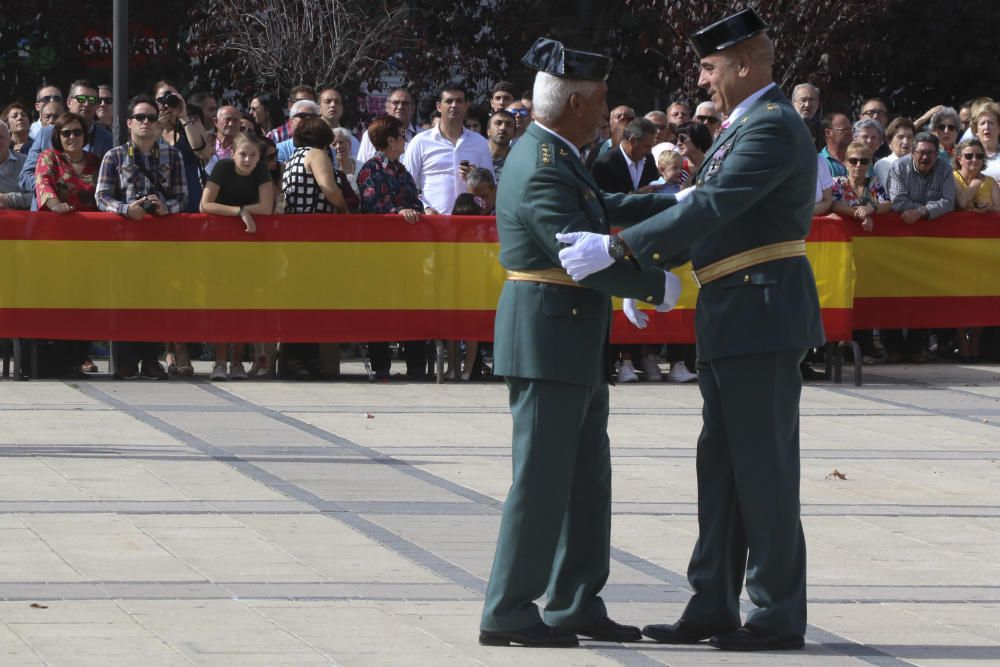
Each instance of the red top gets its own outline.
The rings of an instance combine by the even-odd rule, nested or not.
[[[85,151],[82,171],[78,173],[64,152],[52,148],[44,151],[39,156],[35,172],[36,194],[39,210],[47,210],[45,203],[50,199],[54,198],[60,202],[69,204],[77,211],[98,211],[94,197],[101,161],[95,154]]]

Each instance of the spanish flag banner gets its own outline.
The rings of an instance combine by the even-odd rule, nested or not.
[[[489,217],[424,216],[412,226],[399,216],[327,215],[259,217],[257,234],[246,234],[237,219],[191,214],[133,221],[106,213],[58,214],[1,211],[0,224],[0,336],[30,338],[223,341],[238,340],[323,341],[401,340],[427,338],[491,340],[494,311],[505,274],[499,263],[495,221]],[[852,328],[1000,325],[1000,217],[954,213],[936,221],[905,225],[893,216],[879,216],[874,233],[867,234],[835,216],[814,219],[806,251],[815,273],[828,339],[848,340]],[[648,329],[638,331],[615,310],[614,342],[692,342],[696,291],[687,266],[677,270],[685,289],[677,310],[652,316]]]

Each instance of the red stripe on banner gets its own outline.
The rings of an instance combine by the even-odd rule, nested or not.
[[[858,329],[879,328],[879,329],[996,326],[1000,325],[1000,296],[965,297],[951,296],[947,297],[888,297],[854,298],[854,327]]]
[[[51,212],[22,212],[0,211],[0,241],[122,241],[167,242],[197,241],[202,242],[255,242],[270,241],[293,242],[374,242],[498,243],[494,217],[488,216],[422,216],[419,222],[409,225],[400,215],[343,215],[321,214],[273,216],[255,216],[258,232],[247,235],[239,218],[196,214],[181,214],[135,221],[106,213],[78,213],[61,216]]]
[[[96,340],[108,339],[108,331],[114,331],[116,340],[228,342],[274,341],[295,342],[342,342],[384,340],[443,339],[493,340],[494,310],[266,310],[124,309],[0,309],[0,327],[9,337]]]
[[[904,223],[897,214],[875,215],[873,232],[863,232],[858,221],[842,219],[837,214],[813,219],[814,228],[819,221],[830,221],[842,225],[849,237],[915,237],[938,238],[984,238],[989,239],[1000,238],[1000,216],[993,214],[979,214],[959,211],[951,213],[934,220],[922,220],[912,224]],[[809,240],[814,240],[810,234]]]
[[[0,327],[9,337],[96,340],[107,339],[109,331],[114,331],[116,340],[231,342],[237,341],[344,342],[379,340],[452,339],[493,341],[495,314],[494,310],[266,310],[126,309],[9,309],[0,309]],[[687,309],[666,313],[649,312],[650,320],[646,329],[636,329],[619,309],[612,316],[612,342],[617,344],[656,343],[694,343],[694,310]],[[828,339],[849,340],[851,331],[851,311],[847,309],[824,309],[822,315]]]

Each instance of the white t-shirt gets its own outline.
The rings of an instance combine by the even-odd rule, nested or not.
[[[430,207],[442,214],[450,214],[458,195],[467,191],[465,181],[461,178],[459,170],[461,161],[466,160],[474,167],[484,168],[493,173],[493,163],[487,140],[481,135],[466,129],[454,144],[436,127],[416,135],[410,142],[400,160],[412,176],[421,193],[420,197],[426,208]]]
[[[899,158],[894,154],[890,153],[889,155],[880,159],[875,163],[874,168],[875,174],[879,181],[884,186],[886,186],[888,182],[888,175],[891,167]]]
[[[815,202],[821,201],[823,197],[823,191],[832,188],[833,182],[828,162],[821,154],[817,154],[817,179],[815,197]]]

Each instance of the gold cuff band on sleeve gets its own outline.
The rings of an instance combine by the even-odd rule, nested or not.
[[[755,265],[775,260],[806,255],[806,245],[804,240],[795,240],[771,244],[751,249],[728,257],[691,272],[695,283],[699,288],[711,282]]]
[[[562,268],[550,268],[546,269],[507,270],[506,279],[512,281],[526,281],[561,285],[573,287],[582,287],[579,283],[575,282]]]

